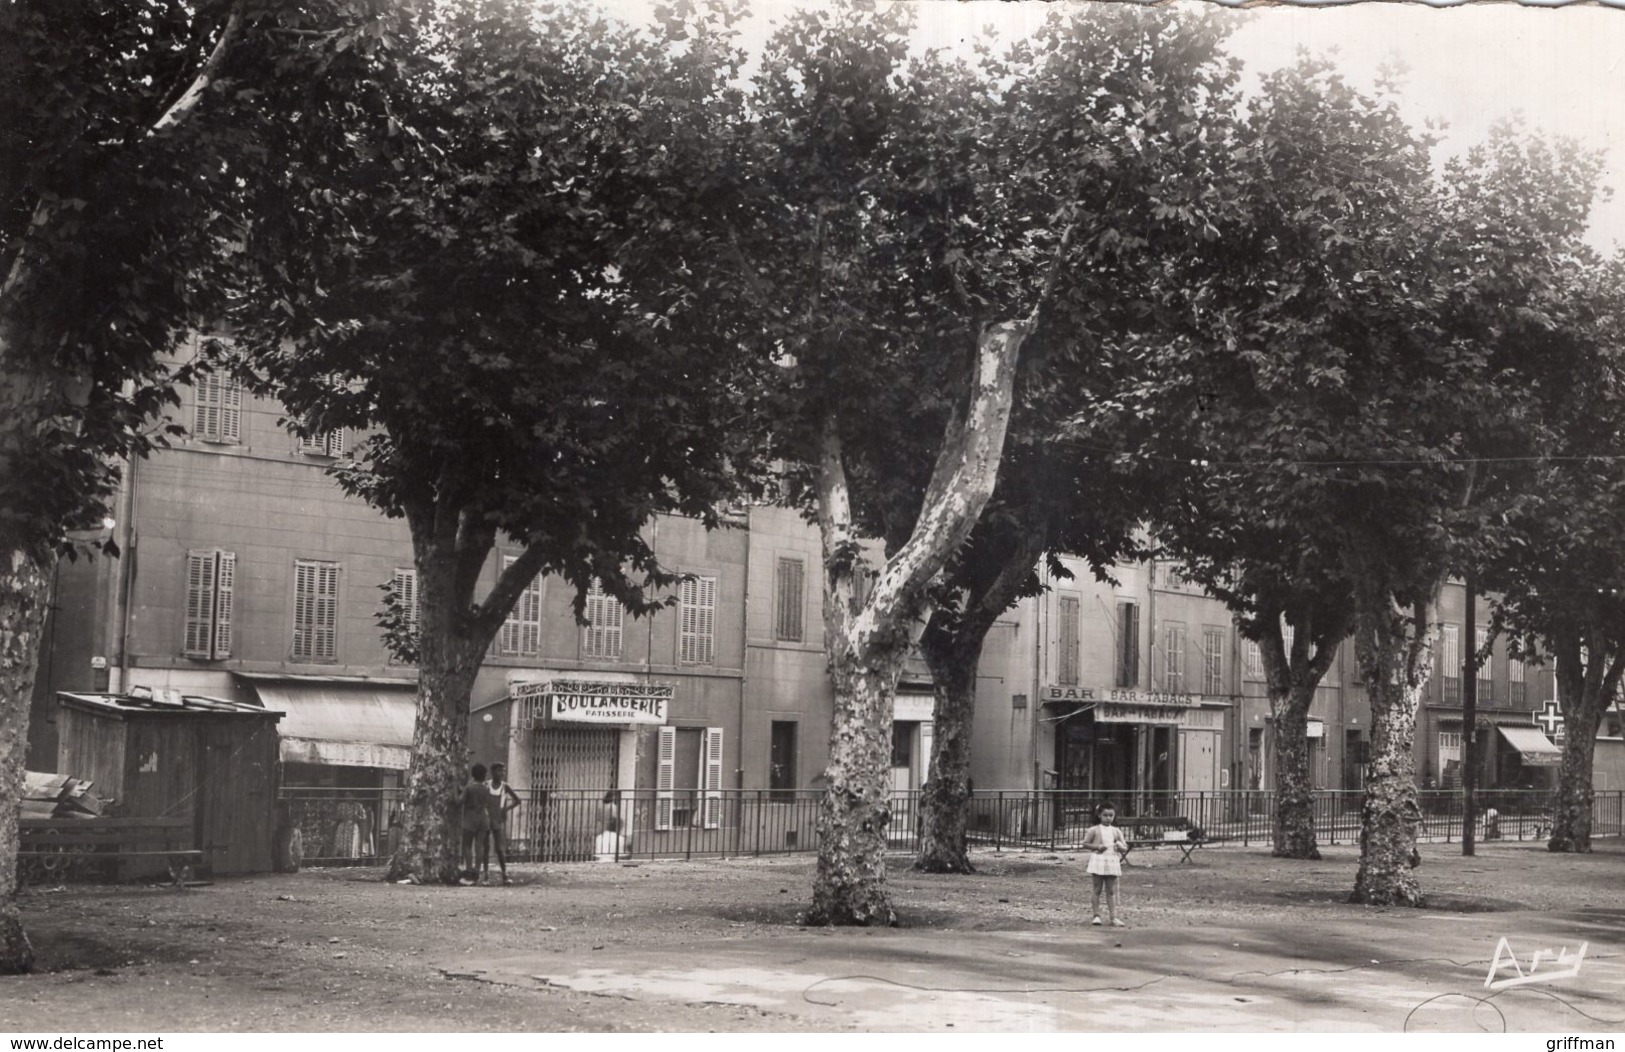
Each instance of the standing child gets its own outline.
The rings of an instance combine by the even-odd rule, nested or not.
[[[470,782],[464,789],[461,801],[462,859],[465,869],[465,878],[471,883],[477,879],[482,864],[488,870],[488,848],[487,835],[490,829],[489,789],[485,783],[486,769],[483,764],[474,764],[470,771]]]
[[[1100,808],[1098,824],[1086,830],[1083,846],[1091,852],[1087,868],[1092,880],[1092,925],[1101,926],[1100,903],[1103,889],[1106,895],[1108,919],[1113,927],[1127,926],[1115,915],[1118,879],[1121,874],[1121,858],[1130,850],[1122,830],[1115,826],[1115,808],[1109,803]]]
[[[502,885],[507,885],[511,883],[507,874],[505,856],[507,844],[505,823],[508,812],[518,807],[520,803],[518,796],[505,779],[505,764],[493,763],[490,768],[489,795],[490,837],[500,868]]]

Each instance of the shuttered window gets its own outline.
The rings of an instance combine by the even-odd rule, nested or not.
[[[804,642],[804,585],[805,569],[804,562],[800,559],[780,557],[777,561],[774,637],[777,641]]]
[[[1205,627],[1203,635],[1203,671],[1202,694],[1212,696],[1218,696],[1226,693],[1224,685],[1224,663],[1225,633],[1223,629],[1214,627]]]
[[[1459,626],[1445,623],[1442,627],[1441,657],[1443,678],[1444,702],[1448,704],[1459,704],[1462,666],[1462,659],[1460,651]]]
[[[188,551],[182,652],[184,656],[206,660],[229,658],[232,644],[232,611],[234,591],[235,554],[230,551]]]
[[[720,828],[723,816],[723,776],[724,728],[679,728],[667,726],[659,728],[657,754],[655,828],[661,830],[694,825],[709,829]]]
[[[1077,597],[1061,596],[1058,603],[1059,660],[1058,681],[1061,685],[1077,685],[1079,681],[1080,649],[1080,601]]]
[[[294,660],[322,663],[337,661],[337,623],[339,564],[299,560],[295,564],[295,609],[291,655]]]
[[[1171,693],[1185,693],[1185,647],[1186,627],[1181,624],[1167,624],[1165,628],[1165,656],[1164,689]]]
[[[1483,703],[1494,702],[1493,655],[1489,629],[1475,626],[1475,653],[1484,657],[1476,662],[1477,700]]]
[[[192,431],[194,437],[217,442],[237,443],[241,441],[241,424],[243,393],[242,386],[233,378],[217,371],[199,376],[195,384],[196,404]]]
[[[404,615],[403,627],[415,639],[419,633],[420,607],[417,570],[413,568],[395,568],[393,582],[394,592],[399,599]],[[389,656],[389,663],[399,664],[400,660],[392,651]]]
[[[583,631],[582,654],[584,659],[619,660],[622,655],[623,640],[624,608],[618,599],[604,591],[601,581],[595,580],[586,597],[585,613],[588,623]]]
[[[1521,705],[1526,703],[1526,668],[1525,663],[1521,658],[1509,657],[1508,662],[1509,701],[1514,704]]]
[[[1116,674],[1116,687],[1131,688],[1138,686],[1138,661],[1139,651],[1138,632],[1139,628],[1138,605],[1132,602],[1118,602],[1118,621]]]
[[[329,431],[320,432],[308,437],[299,438],[298,451],[302,454],[337,458],[342,456],[347,448],[347,432],[343,427]]]
[[[716,597],[716,577],[699,577],[683,580],[679,590],[679,659],[684,664],[714,664],[715,611]]]
[[[540,574],[527,584],[509,612],[500,631],[498,643],[499,652],[506,655],[532,656],[540,653],[541,633],[542,581]],[[502,563],[504,573],[517,561],[518,556],[504,556]]]

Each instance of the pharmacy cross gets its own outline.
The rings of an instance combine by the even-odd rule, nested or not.
[[[1547,700],[1540,711],[1531,713],[1533,723],[1543,728],[1549,737],[1556,737],[1559,728],[1564,724],[1564,718],[1559,710],[1558,702],[1554,700]]]

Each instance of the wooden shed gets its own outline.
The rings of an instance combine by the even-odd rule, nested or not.
[[[203,872],[216,876],[271,871],[279,773],[277,723],[283,714],[252,705],[215,698],[139,689],[128,695],[59,693],[58,771],[94,782],[98,795],[115,800],[111,813],[126,817],[189,817],[193,821],[194,846],[204,852]]]

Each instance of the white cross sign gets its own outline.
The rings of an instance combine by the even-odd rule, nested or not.
[[[1548,737],[1556,737],[1565,721],[1556,700],[1547,700],[1540,711],[1531,713],[1533,723],[1543,728]]]

